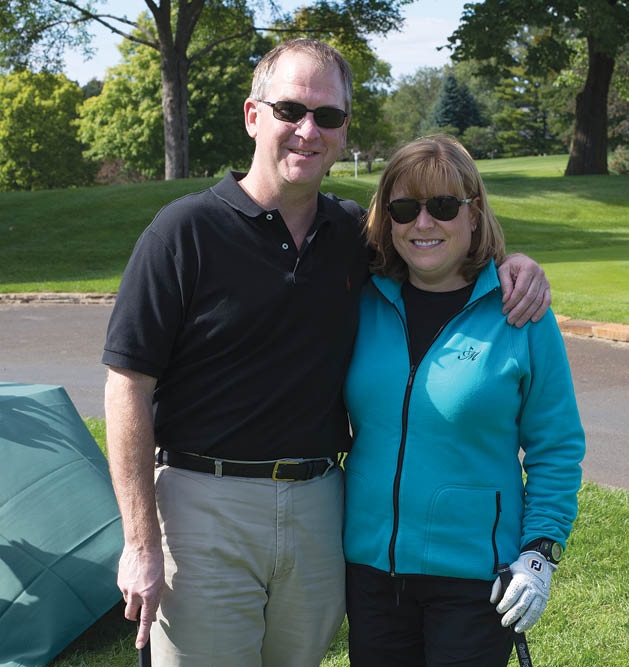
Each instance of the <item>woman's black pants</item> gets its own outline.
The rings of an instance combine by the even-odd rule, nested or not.
[[[352,667],[503,667],[507,665],[513,644],[513,630],[501,627],[499,615],[489,600],[492,582],[477,580],[417,575],[392,577],[388,573],[364,566],[348,564],[347,569],[347,608],[349,623],[350,663]]]

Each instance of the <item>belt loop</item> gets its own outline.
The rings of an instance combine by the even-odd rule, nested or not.
[[[215,458],[214,462],[215,472],[214,471],[215,476],[220,478],[223,476],[222,469],[222,461]]]
[[[322,474],[321,477],[325,477],[328,473],[329,471],[335,467],[335,462],[331,459],[328,456],[326,459],[328,463],[328,467],[326,469]]]

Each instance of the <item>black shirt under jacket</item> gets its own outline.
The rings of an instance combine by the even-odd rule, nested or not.
[[[360,291],[367,276],[367,256],[358,221],[361,210],[355,202],[339,201],[319,195],[317,217],[299,252],[278,210],[262,210],[236,183],[243,175],[229,174],[213,188],[183,197],[165,206],[139,238],[124,274],[108,329],[102,363],[132,370],[157,378],[154,402],[156,443],[163,448],[237,460],[262,460],[289,457],[332,457],[349,447],[348,421],[342,399],[342,388],[357,327]]]

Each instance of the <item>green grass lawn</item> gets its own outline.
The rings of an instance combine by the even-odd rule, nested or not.
[[[478,162],[494,207],[504,227],[509,249],[528,253],[542,264],[551,281],[555,312],[573,317],[629,324],[629,176],[562,177],[566,156]],[[115,292],[135,240],[161,206],[178,196],[207,187],[212,180],[192,180],[26,193],[0,193],[0,292],[46,291]],[[586,482],[580,493],[580,510],[564,561],[554,579],[550,605],[539,623],[527,634],[535,667],[626,667],[629,649],[629,491],[602,487]],[[124,667],[138,664],[133,645],[134,625],[123,620],[119,605],[86,632],[50,664],[56,667]],[[380,173],[359,178],[333,177],[324,180],[323,189],[367,204],[378,183]],[[323,663],[324,667],[348,667],[346,628],[341,628]],[[103,420],[87,419],[88,428],[104,450]],[[518,665],[513,655],[509,667]]]
[[[542,618],[527,635],[533,661],[536,667],[626,667],[629,653],[629,577],[629,491],[600,487],[592,483],[585,483],[579,494],[579,513],[562,563],[553,578],[551,600]],[[137,664],[137,653],[133,646],[134,624],[122,619],[122,606],[118,605],[81,636],[49,665],[56,667],[130,667]],[[323,667],[349,667],[346,622],[339,631],[323,662]],[[104,452],[104,428],[102,419],[87,419],[86,424]],[[517,667],[517,659],[513,654],[508,667]]]
[[[492,204],[504,228],[509,250],[527,253],[542,264],[551,282],[554,312],[571,317],[629,324],[629,176],[593,176],[563,177],[566,155],[478,161],[478,165],[486,183]],[[216,181],[205,179],[186,180],[51,191],[0,193],[0,292],[50,291],[115,292],[125,265],[136,239],[162,205],[179,196],[203,189]],[[322,189],[367,205],[380,177],[380,172],[355,179],[349,175],[325,178]]]

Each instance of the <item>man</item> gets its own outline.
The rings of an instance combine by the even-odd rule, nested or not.
[[[344,147],[351,108],[351,71],[338,52],[315,40],[293,40],[274,49],[257,65],[251,93],[244,106],[246,129],[257,145],[248,174],[230,174],[212,189],[182,198],[161,210],[139,240],[124,275],[108,331],[103,361],[110,366],[105,396],[110,467],[123,521],[125,543],[117,579],[126,602],[125,617],[134,619],[142,608],[136,646],[144,646],[151,628],[153,664],[160,666],[309,667],[319,664],[344,615],[344,565],[341,540],[343,481],[336,455],[350,446],[341,390],[357,324],[359,292],[367,274],[367,256],[357,222],[360,210],[353,202],[341,202],[319,195],[321,180]],[[527,296],[509,315],[517,323],[543,313],[551,301],[543,273],[530,259],[518,257],[503,269],[508,309],[526,292]],[[509,276],[520,272],[515,291]],[[159,447],[158,468],[154,471],[155,447]]]

